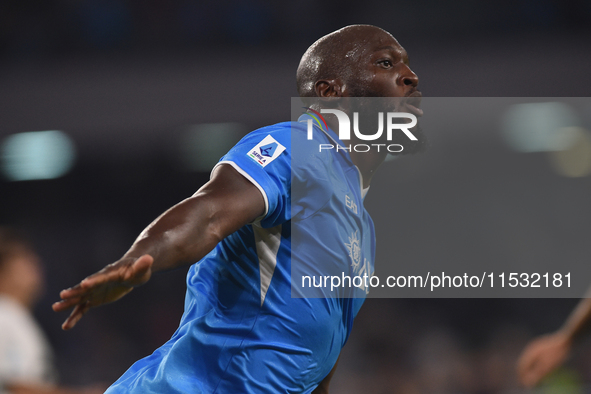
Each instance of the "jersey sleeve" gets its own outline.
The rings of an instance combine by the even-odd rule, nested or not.
[[[224,164],[230,165],[260,190],[265,202],[265,214],[256,220],[263,228],[269,228],[285,222],[291,219],[291,149],[290,124],[286,123],[266,127],[252,132],[246,136],[238,143],[224,156],[220,160],[214,169],[218,166]]]

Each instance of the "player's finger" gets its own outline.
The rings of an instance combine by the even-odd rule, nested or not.
[[[517,362],[517,373],[521,376],[525,374],[531,367],[534,362],[534,358],[529,350],[530,349],[526,349],[521,356]]]
[[[87,303],[77,305],[70,315],[62,325],[62,330],[68,330],[74,327],[77,323],[83,316],[87,312],[90,307],[87,301]]]
[[[531,370],[523,377],[522,382],[525,387],[530,389],[536,386],[547,373],[547,371],[535,370]]]
[[[526,373],[531,369],[533,364],[535,363],[535,358],[530,354],[532,353],[526,350],[519,360],[518,359],[517,369],[520,375],[522,375]]]
[[[541,380],[556,368],[557,364],[554,363],[553,360],[537,358],[527,371],[524,377],[524,383],[528,388],[532,388],[538,384]]]
[[[109,282],[122,282],[122,272],[127,267],[116,266],[111,265],[96,273],[84,279],[80,282],[80,286],[85,290],[88,290],[106,283]]]
[[[52,309],[56,312],[60,312],[68,309],[74,306],[79,303],[82,299],[82,297],[74,297],[66,299],[56,302],[52,305]]]
[[[132,266],[133,268],[136,272],[147,272],[148,269],[150,269],[154,261],[153,257],[147,254],[146,254],[137,259]]]
[[[145,283],[145,277],[151,269],[152,265],[154,261],[153,257],[149,255],[143,255],[134,262],[130,268],[130,269],[125,272],[123,278],[124,279],[123,283],[128,284],[133,286]]]
[[[86,289],[82,288],[80,284],[78,284],[70,288],[62,290],[59,295],[60,295],[60,298],[65,299],[69,298],[82,296],[86,291]]]
[[[521,375],[521,383],[527,388],[531,388],[535,385],[537,380],[535,376],[535,372],[530,370],[527,371]]]
[[[84,305],[78,304],[74,309],[69,316],[64,322],[62,325],[62,329],[64,330],[68,330],[74,327],[76,323],[80,320],[83,314],[82,311],[84,307]]]
[[[524,351],[521,357],[519,358],[517,368],[519,377],[522,384],[527,387],[531,387],[532,374],[535,373],[536,369],[539,368],[539,361],[537,356],[536,347],[528,346]]]

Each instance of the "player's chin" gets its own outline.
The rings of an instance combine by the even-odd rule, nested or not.
[[[417,139],[418,140],[410,140],[403,136],[397,141],[394,140],[390,143],[397,144],[403,148],[399,151],[389,153],[394,156],[405,156],[417,154],[422,153],[428,150],[429,146],[429,142],[425,135],[420,127],[417,127],[411,130]]]
[[[405,156],[419,154],[424,152],[428,150],[429,144],[427,140],[422,140],[418,141],[414,141],[411,143],[405,143],[403,146],[403,150],[399,152],[394,152],[389,154],[396,156]]]

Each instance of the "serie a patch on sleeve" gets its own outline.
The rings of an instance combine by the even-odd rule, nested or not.
[[[260,165],[264,167],[270,163],[278,157],[286,148],[275,140],[271,135],[268,135],[252,149],[247,153],[247,157],[248,156]]]

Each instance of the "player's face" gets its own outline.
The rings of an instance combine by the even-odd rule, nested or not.
[[[349,92],[351,96],[378,97],[406,97],[407,99],[397,102],[402,104],[404,109],[397,105],[397,110],[413,113],[418,116],[423,115],[420,107],[421,94],[417,88],[419,80],[417,76],[410,68],[408,54],[392,36],[382,31],[374,31],[364,40],[367,44],[361,53],[354,69],[357,80],[352,84],[352,88]]]
[[[363,47],[352,71],[355,78],[350,84],[346,96],[371,98],[356,100],[354,110],[360,113],[391,112],[404,112],[411,113],[417,116],[422,116],[423,112],[420,108],[422,94],[417,88],[419,80],[417,76],[410,68],[408,54],[390,34],[380,30],[367,31],[368,35],[361,40]],[[412,154],[425,150],[427,140],[418,125],[412,131],[420,141],[408,145],[408,138],[401,134],[395,134],[391,143],[399,143],[405,145],[404,154]],[[364,116],[368,123],[361,126],[369,130],[375,130],[378,126],[371,121],[376,122],[377,118],[369,116]],[[393,99],[374,100],[370,97],[390,97]]]

